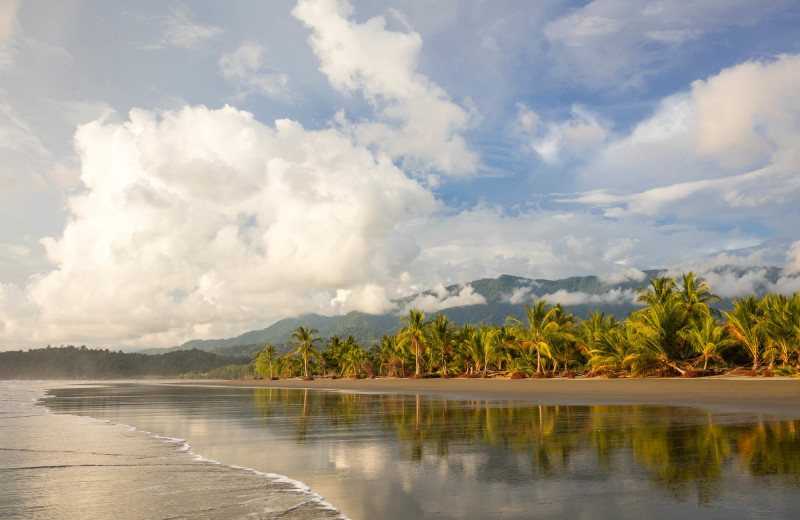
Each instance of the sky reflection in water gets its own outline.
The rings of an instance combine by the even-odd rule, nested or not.
[[[554,516],[604,518],[800,518],[800,422],[750,414],[722,414],[693,409],[652,406],[540,406],[511,401],[459,401],[420,396],[340,393],[283,389],[242,389],[147,385],[112,385],[98,388],[71,388],[54,391],[47,403],[55,412],[83,414],[131,425],[156,433],[190,440],[194,452],[222,462],[285,475],[303,481],[354,520],[372,518],[545,518]]]

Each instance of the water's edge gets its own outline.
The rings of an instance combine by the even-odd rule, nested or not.
[[[305,483],[285,475],[260,471],[252,468],[230,464],[208,458],[199,453],[191,451],[191,445],[189,440],[165,436],[158,433],[140,429],[133,425],[118,423],[90,415],[81,415],[54,411],[47,404],[47,399],[58,399],[52,392],[57,388],[62,388],[60,384],[53,385],[46,382],[32,382],[4,381],[4,386],[9,385],[12,390],[16,387],[20,392],[35,392],[34,396],[27,402],[32,402],[32,411],[38,409],[43,416],[64,416],[73,417],[88,423],[104,424],[116,427],[129,432],[140,434],[170,445],[174,445],[174,451],[204,465],[221,467],[237,472],[248,473],[260,479],[266,479],[268,483],[280,485],[282,489],[303,497],[297,505],[280,511],[277,515],[264,516],[267,518],[283,518],[294,509],[310,506],[320,512],[324,511],[328,513],[325,517],[339,518],[345,520],[350,520],[333,505],[325,501],[323,496],[313,492]],[[159,481],[152,484],[159,485]],[[13,420],[15,417],[6,417]]]

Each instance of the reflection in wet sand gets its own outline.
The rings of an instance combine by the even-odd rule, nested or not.
[[[549,517],[634,518],[663,518],[800,517],[800,444],[797,432],[799,421],[779,420],[766,415],[713,413],[698,409],[655,406],[563,406],[523,405],[518,401],[444,400],[415,395],[361,394],[273,388],[246,389],[149,386],[105,389],[98,409],[89,389],[62,391],[51,403],[52,409],[75,410],[174,436],[187,431],[194,450],[217,460],[300,479],[351,518],[545,518]]]

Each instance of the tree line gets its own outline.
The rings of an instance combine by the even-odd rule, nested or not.
[[[344,339],[335,335],[324,341],[308,326],[297,327],[287,345],[294,348],[282,356],[271,343],[258,353],[251,365],[260,377],[373,377],[377,375],[401,377],[482,377],[501,374],[515,378],[586,374],[590,376],[639,377],[652,375],[693,377],[714,374],[747,364],[746,375],[795,375],[800,368],[800,295],[796,291],[792,297],[771,293],[760,299],[753,295],[733,300],[733,309],[722,313],[711,306],[721,301],[703,278],[690,271],[679,280],[669,277],[649,277],[648,285],[637,290],[638,300],[645,307],[631,313],[622,322],[602,312],[591,313],[589,320],[578,320],[563,306],[535,298],[525,306],[526,315],[521,319],[509,316],[503,325],[457,325],[441,313],[428,320],[422,310],[413,309],[401,320],[402,326],[395,335],[384,335],[380,341],[364,349],[352,335]]]
[[[189,373],[206,372],[235,363],[248,363],[250,358],[233,358],[195,349],[154,355],[135,353],[128,353],[91,349],[69,345],[65,347],[51,347],[21,351],[0,352],[0,379],[107,379],[151,376],[174,377]]]

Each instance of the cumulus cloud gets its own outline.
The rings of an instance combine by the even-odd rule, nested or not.
[[[379,121],[351,122],[341,113],[338,119],[360,142],[379,148],[393,158],[402,160],[404,168],[426,173],[434,170],[453,175],[466,175],[474,173],[478,165],[478,156],[468,146],[462,134],[471,127],[476,118],[474,112],[453,102],[442,88],[415,70],[423,39],[415,32],[404,33],[388,30],[386,19],[380,15],[360,24],[351,20],[352,6],[344,0],[300,0],[291,13],[314,32],[308,41],[320,61],[320,69],[334,88],[345,93],[359,92],[375,107]]]
[[[405,305],[402,312],[406,313],[411,309],[419,309],[427,313],[434,313],[445,309],[472,305],[487,304],[486,299],[481,295],[475,292],[474,288],[468,284],[462,287],[454,294],[451,293],[440,283],[434,287],[431,294],[421,294]]]
[[[589,185],[604,185],[610,187],[585,193],[570,200],[602,208],[608,217],[615,218],[637,215],[656,217],[730,219],[761,218],[774,213],[776,207],[795,207],[800,201],[800,183],[797,166],[800,162],[800,135],[796,130],[800,120],[800,99],[796,94],[800,86],[800,55],[785,55],[772,60],[748,62],[726,69],[708,79],[695,81],[689,92],[666,98],[653,116],[640,124],[628,135],[612,142],[585,167],[582,179]]]
[[[260,70],[262,66],[262,55],[268,50],[263,46],[249,42],[241,45],[231,53],[225,54],[220,58],[219,63],[222,74],[225,79],[234,83],[240,89],[240,96],[245,96],[250,93],[255,92],[277,99],[288,97],[288,78],[286,74],[273,74],[265,73]]]
[[[334,314],[344,314],[354,311],[362,312],[370,314],[380,314],[394,310],[396,306],[390,299],[386,287],[370,283],[355,289],[338,289],[335,296],[330,302],[331,309]]]
[[[1,309],[7,330],[28,330],[30,342],[64,337],[82,341],[96,338],[137,339],[138,343],[170,344],[186,338],[237,333],[266,320],[310,310],[329,311],[331,298],[337,290],[350,291],[344,309],[383,310],[388,298],[377,286],[399,275],[418,252],[413,239],[396,228],[406,218],[426,215],[438,207],[432,195],[387,160],[376,157],[335,130],[309,131],[289,119],[276,121],[274,126],[261,125],[251,114],[228,107],[215,111],[199,106],[160,114],[132,109],[129,121],[117,124],[99,120],[80,127],[75,138],[81,158],[81,180],[86,190],[69,199],[70,217],[62,236],[44,239],[48,259],[58,267],[28,284],[23,301],[36,309],[36,327],[14,312],[15,303]]]

